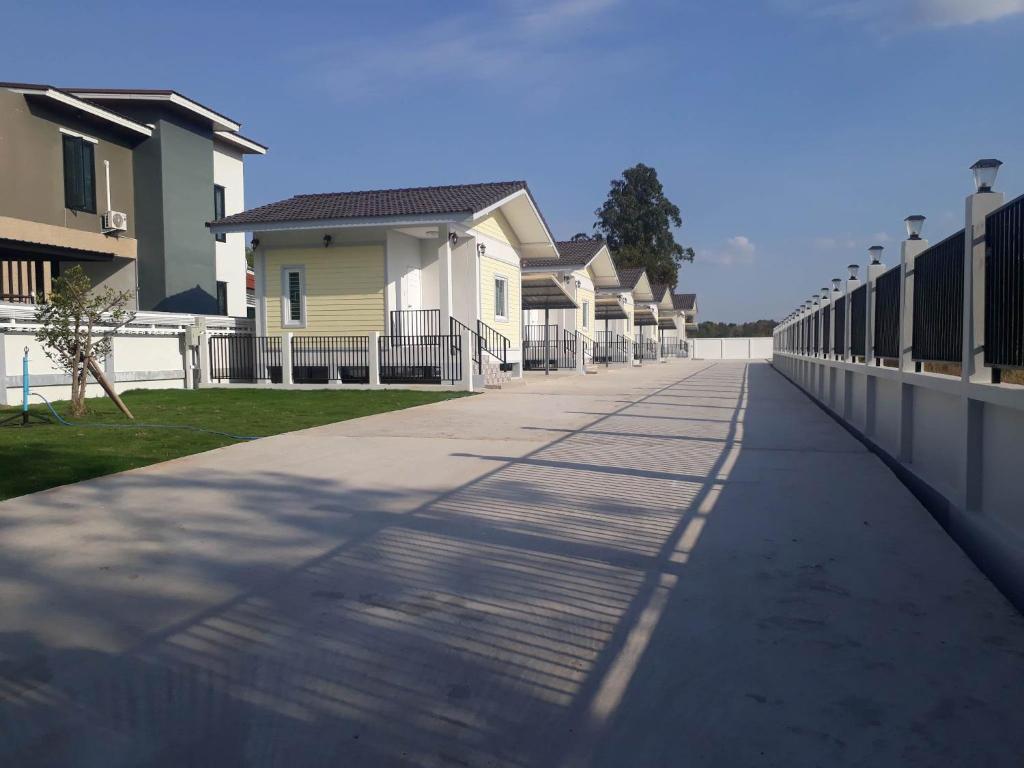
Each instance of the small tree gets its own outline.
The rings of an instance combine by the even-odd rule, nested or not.
[[[80,266],[76,265],[55,279],[47,303],[38,305],[35,315],[40,328],[36,334],[36,340],[43,344],[47,357],[71,376],[71,415],[79,418],[86,414],[85,394],[90,369],[98,380],[102,375],[97,361],[107,356],[112,349],[112,337],[117,330],[134,319],[135,313],[126,308],[132,294],[107,288],[101,291],[93,291],[91,281]],[[101,381],[106,390],[108,383]]]

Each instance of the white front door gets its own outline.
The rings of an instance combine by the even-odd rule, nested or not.
[[[421,300],[420,291],[420,272],[417,267],[406,267],[406,271],[402,281],[402,303],[403,309],[419,309]]]

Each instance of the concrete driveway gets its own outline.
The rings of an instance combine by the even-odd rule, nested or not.
[[[1019,766],[1024,755],[1024,622],[883,465],[766,364],[675,362],[635,370],[531,380],[526,386],[261,440],[0,504],[0,760],[4,766],[333,766]]]

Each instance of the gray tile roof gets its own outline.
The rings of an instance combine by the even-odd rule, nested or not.
[[[583,266],[589,263],[606,243],[599,239],[587,239],[578,241],[560,241],[555,243],[561,258],[541,258],[527,259],[523,262],[525,267],[540,267],[544,268],[575,267]]]
[[[684,294],[677,294],[673,293],[672,297],[673,301],[673,306],[676,310],[689,311],[695,310],[696,294],[692,293]]]
[[[262,206],[217,220],[212,224],[251,224],[375,217],[390,217],[424,215],[470,214],[483,210],[520,190],[528,190],[525,180],[489,183],[333,193],[305,194]]]
[[[623,289],[632,290],[637,284],[645,271],[643,267],[632,267],[628,268],[618,268],[619,282]]]
[[[652,291],[654,298],[656,302],[661,302],[663,299],[666,292],[670,287],[666,284],[652,284]]]

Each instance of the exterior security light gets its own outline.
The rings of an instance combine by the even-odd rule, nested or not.
[[[332,236],[329,234],[325,234],[323,238],[323,245],[325,248],[329,247],[332,241]]]
[[[842,282],[841,278],[832,278],[833,291],[838,292],[840,291],[841,284]]]
[[[870,257],[870,265],[881,265],[881,257],[884,250],[884,247],[880,245],[873,245],[868,250]]]
[[[486,252],[486,244],[484,243],[480,243],[477,245],[477,249],[480,256],[484,256]]]
[[[1000,167],[1003,163],[996,159],[980,159],[971,167],[974,177],[976,189],[978,193],[984,193],[991,192],[993,187]]]
[[[850,264],[852,265],[848,265],[849,279],[854,281],[858,280],[858,275],[859,265],[855,264]]]
[[[260,242],[259,238],[253,237],[250,244],[252,249],[254,250],[259,246]]]
[[[906,228],[909,240],[917,240],[921,239],[921,235],[926,217],[922,215],[911,215],[905,219]]]

